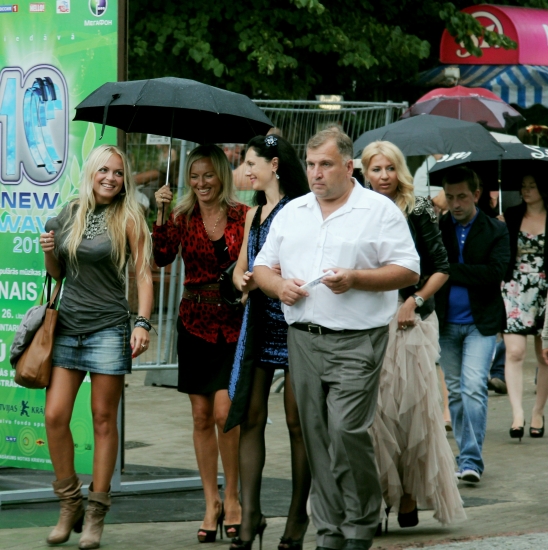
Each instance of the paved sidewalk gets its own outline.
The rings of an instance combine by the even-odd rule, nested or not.
[[[468,521],[445,528],[433,519],[431,511],[420,511],[420,524],[416,528],[400,529],[394,516],[389,518],[389,535],[374,540],[373,548],[387,550],[428,547],[432,550],[475,550],[508,549],[522,550],[548,548],[548,534],[543,533],[548,512],[548,470],[546,466],[548,438],[532,439],[527,435],[534,395],[534,368],[532,347],[530,345],[526,367],[524,404],[527,422],[526,437],[520,442],[510,439],[508,432],[511,422],[511,410],[507,397],[490,393],[488,424],[485,446],[486,472],[478,485],[460,484],[459,489],[467,507]],[[126,392],[126,440],[145,443],[150,446],[126,450],[126,463],[192,469],[197,468],[192,445],[192,425],[188,399],[173,389],[143,386],[144,374],[138,373],[128,377],[129,386]],[[130,523],[106,525],[102,546],[107,549],[156,550],[188,550],[229,547],[226,539],[211,545],[198,544],[196,536],[200,521],[180,522]],[[270,417],[273,423],[267,427],[267,449],[266,478],[290,479],[289,444],[284,418],[282,394],[271,394]],[[0,529],[0,549],[25,550],[47,548],[44,541],[51,527],[31,527],[20,529]],[[286,518],[269,518],[263,544],[263,550],[276,549]],[[314,530],[311,526],[305,540],[304,550],[315,550]],[[74,536],[63,548],[77,548],[78,537]],[[451,435],[450,443],[455,448]]]

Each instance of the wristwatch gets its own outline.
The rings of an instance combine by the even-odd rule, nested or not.
[[[425,301],[422,297],[416,294],[413,294],[412,296],[418,308],[422,307],[424,305]]]

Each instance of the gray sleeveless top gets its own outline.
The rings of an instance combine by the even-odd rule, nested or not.
[[[68,261],[68,254],[63,245],[67,234],[62,230],[66,220],[70,215],[70,206],[66,205],[57,217],[48,220],[45,227],[47,232],[53,230],[55,234],[55,251],[65,278],[60,303],[57,330],[58,334],[73,335],[86,334],[125,323],[130,318],[129,305],[125,296],[125,281],[119,274],[111,256],[112,247],[108,231],[91,239],[83,238],[77,252],[77,269],[74,269]],[[107,208],[107,206],[97,206],[95,213]],[[126,263],[129,257],[129,245],[126,250]]]

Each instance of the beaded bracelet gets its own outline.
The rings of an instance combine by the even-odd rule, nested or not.
[[[150,322],[146,317],[142,316],[137,316],[134,325],[135,327],[139,327],[143,328],[148,331],[152,330],[152,326]]]

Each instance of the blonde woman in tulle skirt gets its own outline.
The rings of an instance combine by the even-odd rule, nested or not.
[[[406,217],[421,261],[421,281],[415,286],[400,290],[398,312],[389,325],[389,339],[381,376],[377,412],[371,431],[387,510],[393,508],[398,510],[398,521],[401,527],[412,527],[418,524],[418,507],[434,510],[434,517],[444,524],[466,519],[455,476],[455,461],[447,439],[440,405],[441,401],[435,363],[439,355],[438,322],[434,308],[434,294],[447,281],[449,264],[438,226],[435,212],[429,199],[414,197],[412,179],[401,151],[390,142],[378,141],[366,147],[362,155],[363,172],[372,189],[392,199]]]

